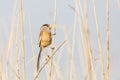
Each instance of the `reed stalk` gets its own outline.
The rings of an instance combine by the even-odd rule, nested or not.
[[[110,40],[109,42],[110,38],[110,34],[109,23],[109,0],[106,0],[106,46],[107,56],[106,60],[107,58],[107,67],[106,76],[106,80],[110,80],[110,57],[109,50],[109,46]]]
[[[23,11],[22,4],[22,0],[20,0],[20,23],[22,35],[22,45],[21,43],[22,47],[22,70],[23,74],[22,72],[23,80],[26,80],[26,75],[25,62],[25,54],[24,41],[24,28],[23,15]]]

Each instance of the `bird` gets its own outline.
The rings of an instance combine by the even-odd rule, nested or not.
[[[42,52],[44,48],[48,47],[51,43],[52,41],[51,30],[52,26],[49,24],[43,24],[40,29],[39,38],[39,48],[40,48],[37,60],[37,72],[39,69],[39,63],[41,55],[41,51]]]

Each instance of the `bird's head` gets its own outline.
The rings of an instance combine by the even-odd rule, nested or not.
[[[46,26],[47,27],[51,30],[52,29],[52,25],[48,24],[45,24],[41,26]]]

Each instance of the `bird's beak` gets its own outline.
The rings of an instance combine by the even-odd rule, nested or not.
[[[50,25],[49,28],[52,29],[52,25]]]

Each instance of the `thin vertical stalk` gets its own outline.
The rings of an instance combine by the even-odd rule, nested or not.
[[[17,79],[15,80],[20,80],[20,76],[19,63],[19,53],[17,49],[17,61],[16,68],[18,77],[17,75],[16,77]]]
[[[63,80],[61,73],[60,69],[59,71],[59,66],[54,60],[53,63],[55,67],[55,75],[59,78],[56,80]]]
[[[16,66],[16,70],[17,74],[19,77],[19,79],[16,75],[16,80],[20,80],[20,76],[19,63],[19,53],[18,40],[18,26],[16,29],[16,51],[17,55]]]
[[[74,64],[73,66],[74,62],[73,64],[74,60],[74,54],[73,56],[75,43],[75,38],[76,26],[76,21],[77,15],[75,13],[74,20],[73,30],[72,43],[72,51],[70,61],[70,80],[73,80],[73,68]]]
[[[52,39],[53,43],[52,41],[53,49],[54,50],[55,41],[56,29],[56,0],[54,0],[54,21],[53,30],[54,36],[52,37],[53,41]]]
[[[19,77],[16,76],[16,80],[20,80],[20,74],[19,65],[20,67],[19,63],[20,59],[19,46],[19,41],[18,41],[20,36],[18,30],[19,32],[19,25],[18,27],[19,23],[18,25],[19,21],[18,18],[19,20],[19,15],[17,15],[16,20],[16,28],[15,32],[16,30],[15,35],[15,39],[16,51],[17,55],[15,56],[17,57],[16,62],[16,73],[18,76]]]
[[[117,3],[120,10],[120,0],[117,0]]]
[[[6,69],[6,76],[5,74],[6,80],[8,80],[8,62],[7,60]]]
[[[22,34],[22,65],[23,75],[22,73],[23,77],[23,80],[26,80],[26,72],[25,69],[26,71],[25,66],[25,52],[24,48],[25,50],[24,45],[24,28],[23,17],[23,13],[22,4],[22,0],[20,0],[20,23]]]
[[[47,79],[52,80],[53,80],[52,77],[52,60],[53,62],[52,57],[50,61],[49,64],[50,62],[49,67],[50,65],[49,70],[50,68],[49,74],[49,78]]]
[[[84,25],[85,33],[86,41],[86,45],[87,59],[87,80],[91,80],[91,64],[90,51],[90,44],[89,39],[90,41],[89,37],[88,24],[88,0],[85,0],[85,11],[84,15],[85,13],[84,21],[85,21]]]
[[[56,29],[56,0],[54,0],[54,19],[53,32],[54,34],[52,38],[52,47],[53,45],[52,50],[52,54],[54,52],[55,46],[55,41]],[[49,76],[49,80],[52,80],[52,58],[50,61],[50,69]]]
[[[56,33],[56,0],[54,0],[54,33]]]
[[[33,40],[32,31],[32,27],[30,21],[30,15],[29,17],[29,26],[30,38],[32,49],[32,58],[34,59],[33,61],[34,73],[34,78],[36,73],[37,75],[36,69],[35,60],[34,49]]]
[[[107,58],[107,67],[106,76],[106,80],[111,80],[109,79],[110,75],[110,60],[109,47],[109,42],[110,36],[109,23],[109,0],[106,0],[106,36],[107,34],[106,39],[106,44]]]
[[[98,41],[98,45],[100,58],[101,69],[102,73],[101,71],[102,75],[102,80],[104,80],[105,79],[104,66],[103,53],[101,43],[100,37],[100,33],[99,29],[97,16],[96,11],[95,1],[93,0],[92,1],[93,6],[94,10],[94,13],[96,25],[97,37]]]
[[[2,60],[0,60],[0,80],[2,80]]]
[[[11,58],[9,57],[10,56],[10,53],[9,52],[10,52],[10,50],[13,43],[13,40],[14,40],[14,33],[15,31],[14,31],[14,25],[12,24],[12,26],[11,26],[11,31],[10,31],[9,41],[8,41],[8,45],[7,45],[6,53],[3,55],[3,57],[2,57],[3,59],[2,60],[4,60],[5,57],[7,56],[7,59],[5,59],[5,60],[7,60],[7,63],[6,63],[6,80],[8,80],[8,72],[10,72],[8,71],[9,69],[8,69],[8,62],[9,62],[9,58]],[[9,53],[9,54],[8,53]]]

